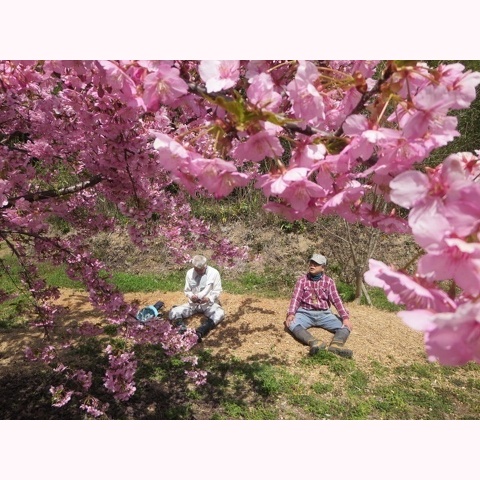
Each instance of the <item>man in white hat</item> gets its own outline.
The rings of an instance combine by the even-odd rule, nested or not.
[[[184,293],[188,300],[188,303],[173,307],[169,313],[169,318],[182,332],[186,327],[183,320],[188,318],[196,313],[203,313],[207,320],[196,330],[199,342],[224,319],[225,313],[218,301],[222,289],[221,278],[218,270],[208,265],[206,256],[200,255],[195,255],[192,259],[193,268],[189,269],[186,274]]]
[[[324,273],[327,260],[322,254],[313,254],[310,259],[308,272],[297,280],[285,321],[285,326],[295,339],[301,343],[310,347],[309,353],[313,355],[323,348],[338,355],[348,358],[353,356],[353,351],[343,347],[350,334],[352,327],[348,312],[344,306],[337,290],[334,280]],[[334,334],[332,341],[328,346],[324,343],[320,344],[318,340],[306,330],[312,327],[318,327],[326,330]],[[329,308],[333,303],[339,315],[333,314]]]

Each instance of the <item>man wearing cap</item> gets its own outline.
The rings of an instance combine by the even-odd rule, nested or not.
[[[199,342],[224,319],[225,313],[218,301],[222,288],[220,273],[215,268],[208,266],[206,257],[202,255],[195,255],[192,259],[193,268],[189,269],[186,274],[184,293],[188,299],[188,303],[173,307],[169,313],[169,318],[176,326],[180,327],[180,331],[184,331],[186,327],[183,320],[191,316],[196,313],[203,313],[207,319],[196,331]]]
[[[349,358],[353,357],[353,352],[343,347],[350,334],[352,327],[348,312],[345,308],[338,293],[334,280],[323,273],[327,262],[325,256],[314,253],[310,259],[308,272],[297,280],[293,294],[286,316],[285,325],[294,338],[301,343],[310,347],[309,353],[313,355],[323,348],[344,357]],[[311,327],[319,327],[335,334],[329,346],[324,343],[320,344],[318,340],[307,331]],[[333,303],[339,316],[333,314],[329,308]]]

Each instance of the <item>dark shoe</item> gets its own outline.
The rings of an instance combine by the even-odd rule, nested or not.
[[[187,327],[183,321],[178,319],[176,320],[171,320],[171,323],[173,327],[177,329],[179,334],[184,334],[187,329]]]
[[[345,358],[353,358],[353,351],[343,347],[349,336],[350,332],[346,327],[338,329],[335,333],[334,336],[330,344],[327,349],[329,351],[335,354]]]
[[[196,329],[196,332],[198,339],[199,344],[205,336],[212,330],[216,327],[215,323],[210,319],[209,318],[206,322]]]
[[[159,301],[155,303],[154,306],[157,310],[158,311],[160,311],[164,306],[165,305],[163,301]]]
[[[345,327],[341,327],[343,328],[338,329],[335,333],[331,343],[339,346],[343,346],[346,342],[349,337],[350,333],[349,329]]]
[[[311,346],[318,342],[318,341],[308,330],[303,327],[299,325],[297,325],[291,332],[289,331],[294,338],[304,345],[309,346]]]
[[[178,325],[178,333],[181,334],[185,333],[187,329],[186,325],[182,323]]]
[[[353,352],[352,350],[337,346],[332,345],[327,348],[327,351],[331,352],[342,357],[347,358],[352,358],[353,356]]]
[[[312,356],[316,354],[321,350],[325,350],[327,345],[325,344],[327,343],[323,342],[320,344],[319,345],[318,341],[316,341],[312,343],[310,347],[309,354],[310,355]]]

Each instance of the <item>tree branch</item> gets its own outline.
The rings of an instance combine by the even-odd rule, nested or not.
[[[51,198],[57,198],[66,195],[72,194],[94,186],[99,183],[105,178],[100,175],[96,175],[88,180],[71,186],[60,189],[54,189],[37,192],[14,197],[8,199],[8,203],[0,208],[3,209],[11,208],[17,200],[24,199],[30,202],[45,200]]]
[[[344,242],[348,244],[348,240],[341,236],[330,230],[320,223],[317,223],[318,226],[325,231],[330,235],[333,237],[335,237]]]

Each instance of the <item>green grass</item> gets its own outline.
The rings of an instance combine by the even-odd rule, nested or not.
[[[367,387],[369,383],[368,375],[361,370],[355,369],[349,376],[347,380],[347,391],[349,395],[354,396],[363,396]]]
[[[315,382],[311,387],[311,389],[314,393],[319,395],[331,392],[334,388],[334,387],[333,383],[329,382]]]
[[[151,292],[160,290],[167,291],[174,291],[183,290],[185,279],[185,272],[173,272],[166,275],[136,275],[120,272],[115,272],[113,275],[113,283],[122,293],[137,292]]]
[[[225,291],[235,294],[253,294],[264,297],[273,298],[290,294],[293,289],[295,279],[293,275],[280,275],[276,272],[268,270],[262,274],[254,272],[246,272],[239,275],[234,278],[226,278],[222,279],[222,285]]]
[[[368,289],[369,296],[372,302],[372,305],[376,308],[387,311],[396,312],[402,310],[403,308],[402,306],[394,304],[388,300],[382,288],[372,287]],[[366,305],[366,301],[364,296],[362,296],[361,304]]]
[[[358,369],[353,361],[346,361],[327,352],[320,352],[313,357],[307,357],[302,361],[306,376],[321,365],[327,368],[327,373],[322,372],[321,381],[314,382],[310,387],[302,386],[302,381],[283,390],[281,396],[290,409],[295,410],[295,418],[334,419],[451,419],[458,418],[456,412],[461,411],[461,418],[479,418],[480,409],[477,401],[480,385],[480,381],[473,379],[464,380],[464,386],[457,385],[458,379],[462,379],[472,368],[478,372],[478,364],[471,364],[453,369],[457,378],[452,378],[452,368],[440,366],[436,364],[416,364],[395,368],[391,368],[374,362],[373,367],[378,374],[372,378],[370,373]]]
[[[283,368],[255,362],[248,365],[245,372],[246,378],[250,380],[256,392],[265,397],[273,396],[281,394],[291,390],[296,385],[299,380],[297,376],[287,373]]]
[[[21,294],[0,304],[0,329],[10,329],[23,327],[26,322],[25,313],[30,309],[30,300],[28,296],[23,294]]]
[[[69,278],[65,271],[65,267],[61,266],[53,266],[49,264],[44,263],[39,265],[39,272],[42,277],[47,281],[48,285],[60,288],[81,289],[83,288],[83,284],[79,281],[76,281]]]

